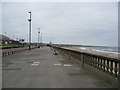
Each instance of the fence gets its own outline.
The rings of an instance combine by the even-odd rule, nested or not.
[[[83,67],[85,62],[87,64],[98,69],[102,69],[101,70],[110,74],[116,77],[120,76],[119,75],[119,66],[120,60],[118,59],[113,58],[109,57],[102,56],[100,55],[96,55],[88,53],[77,51],[63,48],[54,46],[52,46],[54,49],[58,51],[58,52],[70,57],[71,58],[72,57],[77,59],[82,62],[82,65]]]
[[[13,54],[14,54],[21,51],[28,50],[28,48],[19,48],[15,49],[11,50],[13,49],[5,50],[2,51],[2,56],[7,56]],[[36,48],[38,47],[32,47],[32,49]]]

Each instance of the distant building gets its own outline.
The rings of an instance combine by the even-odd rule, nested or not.
[[[11,41],[10,38],[4,35],[1,35],[0,33],[0,44],[5,44],[12,43],[12,39]]]
[[[0,44],[19,44],[19,41],[13,40],[12,40],[8,37],[4,35],[0,34]]]
[[[49,42],[50,45],[52,45],[52,42]]]
[[[19,43],[24,44],[24,39],[19,39]]]

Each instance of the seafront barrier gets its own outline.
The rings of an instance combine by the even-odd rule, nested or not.
[[[119,69],[120,67],[120,61],[119,59],[105,56],[92,54],[85,52],[78,51],[69,49],[64,47],[54,46],[54,45],[51,47],[55,49],[53,50],[55,50],[59,53],[64,55],[65,56],[69,57],[70,59],[73,58],[80,62],[83,68],[87,66],[85,65],[90,66],[87,68],[91,67],[97,69],[99,71],[101,71],[106,74],[113,78],[114,79],[109,78],[106,76],[106,77],[100,73],[96,72],[97,71],[93,71],[93,73],[98,73],[97,75],[99,75],[101,77],[106,79],[106,80],[108,80],[109,83],[114,84],[114,86],[119,88],[119,90],[120,90],[120,75],[119,77],[120,73]],[[109,79],[107,79],[106,78],[107,78]]]
[[[60,53],[61,53],[71,58],[73,58],[77,59],[82,62],[82,66],[84,66],[84,63],[89,65],[98,69],[102,69],[101,70],[110,74],[116,77],[120,76],[119,75],[119,64],[120,60],[115,58],[105,56],[92,54],[84,52],[72,50],[67,48],[55,46],[51,46]]]
[[[18,48],[14,49],[2,50],[2,55],[3,57],[6,56],[14,54],[18,52],[24,51],[25,50],[29,50],[27,47],[25,48]],[[34,49],[38,47],[36,47],[31,47],[31,49]]]

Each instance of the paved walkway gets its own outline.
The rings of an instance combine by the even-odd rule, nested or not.
[[[63,56],[59,55],[54,55],[54,52],[48,47],[44,47],[39,49],[34,49],[30,51],[27,50],[27,51],[16,53],[16,54],[4,57],[3,58],[3,88],[99,88],[109,87],[111,86],[104,82],[103,82],[99,79],[91,74],[90,74],[82,69],[78,64],[68,59]]]

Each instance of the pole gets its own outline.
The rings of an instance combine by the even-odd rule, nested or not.
[[[26,43],[28,43],[28,34],[26,34]]]
[[[15,35],[13,35],[13,41],[15,39]]]
[[[38,48],[40,48],[39,42],[40,36],[40,28],[38,28]]]
[[[120,40],[120,29],[119,31],[120,27],[120,13],[119,15],[120,11],[120,0],[118,3],[118,53],[120,53],[120,43],[119,38]],[[120,90],[120,58],[118,54],[119,64],[119,68],[118,81],[118,90]]]
[[[42,32],[41,34],[41,44],[42,42]]]
[[[5,31],[5,35],[6,37],[6,33]]]
[[[42,32],[41,35],[41,45],[43,48],[42,39]]]
[[[29,50],[31,50],[31,12],[29,12],[30,16],[30,19],[28,19],[29,23]]]
[[[118,90],[120,90],[120,58],[118,57],[119,62],[118,60],[119,64],[118,71],[119,69],[118,74]],[[119,47],[118,48],[119,50]],[[119,51],[118,52],[119,54]]]

